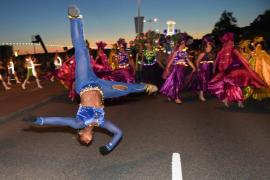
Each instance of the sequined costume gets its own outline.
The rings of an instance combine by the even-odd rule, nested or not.
[[[188,53],[185,51],[175,51],[176,55],[173,60],[173,64],[172,62],[173,67],[172,71],[168,77],[159,92],[168,97],[172,100],[174,100],[180,98],[180,92],[186,87],[187,75],[187,70],[189,58],[188,57]]]
[[[75,49],[75,58],[76,62],[75,71],[75,89],[77,93],[81,96],[85,93],[89,91],[98,91],[102,97],[106,98],[110,98],[122,96],[131,93],[136,93],[145,91],[145,90],[150,87],[145,84],[133,84],[113,82],[100,79],[96,76],[89,62],[90,56],[84,40],[83,31],[83,26],[81,17],[70,17],[72,43]],[[103,108],[90,107],[80,106],[77,113],[75,118],[66,117],[68,118],[60,117],[38,117],[34,123],[38,125],[53,125],[68,126],[75,129],[81,129],[91,124],[98,126],[107,130],[114,134],[112,140],[107,144],[105,146],[108,151],[111,151],[118,143],[122,136],[122,131],[109,121],[105,120],[104,116],[105,114]],[[73,6],[71,10],[74,11],[74,7]]]
[[[270,97],[270,56],[262,47],[261,43],[263,43],[263,41],[262,37],[256,37],[254,41],[255,47],[256,45],[254,52],[251,53],[252,60],[250,62],[252,68],[266,84],[268,86],[267,87],[259,89],[253,89],[255,90],[250,92],[252,92],[252,97],[257,100],[262,100],[262,99]]]
[[[208,84],[208,88],[211,93],[217,96],[219,100],[227,103],[236,102],[244,102],[244,97],[242,92],[242,88],[249,86],[256,88],[260,88],[265,86],[265,84],[258,76],[255,72],[251,70],[248,64],[247,59],[246,61],[242,55],[234,48],[234,38],[232,33],[225,33],[220,40],[223,44],[222,49],[218,53],[215,63],[215,68],[218,72]]]
[[[214,47],[214,41],[212,36],[208,35],[207,35],[203,37],[202,42],[203,51],[199,54],[197,59],[196,61],[197,71],[194,75],[190,84],[191,84],[191,89],[197,91],[199,94],[199,99],[202,101],[207,101],[204,97],[204,93],[208,92],[208,84],[211,79],[212,79],[213,75],[213,65],[216,55],[216,54],[213,49]]]
[[[204,55],[201,61],[199,62],[197,74],[197,78],[195,84],[196,84],[195,89],[198,91],[203,91],[204,93],[208,91],[208,82],[212,79],[213,75],[213,66],[215,55],[214,53],[204,53]]]
[[[103,108],[97,108],[93,107],[83,106],[80,105],[75,118],[54,117],[39,117],[38,116],[37,121],[33,122],[37,125],[57,125],[68,126],[75,129],[82,129],[91,124],[95,124],[97,126],[102,127],[102,126],[105,121],[105,113]]]
[[[118,61],[117,63],[118,65],[116,69],[112,72],[112,74],[114,81],[122,82],[133,83],[135,82],[134,74],[133,73],[133,69],[129,63],[129,54],[125,52],[118,52],[117,56],[116,56]]]
[[[162,69],[158,63],[156,58],[157,54],[156,50],[144,50],[143,52],[142,69],[142,82],[147,83],[155,84],[156,86],[160,87],[162,82]]]

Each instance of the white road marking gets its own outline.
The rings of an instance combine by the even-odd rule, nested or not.
[[[179,153],[173,153],[172,156],[172,180],[183,180],[182,173],[182,169],[180,155]]]

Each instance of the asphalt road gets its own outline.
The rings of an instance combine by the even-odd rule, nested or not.
[[[106,117],[111,120],[123,130],[124,136],[120,144],[111,154],[104,156],[99,154],[98,148],[108,142],[110,138],[109,134],[97,128],[94,139],[90,146],[82,146],[76,139],[76,131],[69,128],[59,127],[32,127],[20,121],[21,117],[17,117],[0,125],[0,179],[6,180],[11,179],[55,179],[59,180],[66,179],[72,179],[81,180],[85,179],[96,180],[168,180],[172,178],[171,170],[172,152],[180,153],[184,180],[270,180],[270,100],[259,102],[249,101],[244,109],[239,109],[235,106],[226,108],[214,98],[210,98],[206,103],[199,102],[193,94],[185,94],[183,100],[185,104],[179,105],[168,102],[161,96],[139,96],[129,97],[119,101],[106,103]],[[33,110],[31,114],[45,116],[74,116],[78,106],[63,96],[55,99]]]

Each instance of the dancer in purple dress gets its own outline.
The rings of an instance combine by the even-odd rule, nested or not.
[[[199,100],[204,101],[206,101],[204,94],[205,93],[208,91],[208,82],[212,79],[213,73],[213,65],[215,57],[216,56],[214,51],[213,50],[214,43],[213,39],[209,36],[205,36],[203,39],[202,45],[203,47],[203,52],[200,53],[198,57],[196,62],[197,72],[196,90],[199,91]]]
[[[173,69],[163,85],[160,91],[161,93],[169,98],[169,100],[174,100],[176,104],[181,104],[182,102],[180,96],[180,92],[185,88],[186,74],[187,76],[186,71],[188,68],[188,66],[191,66],[193,73],[196,69],[193,63],[189,60],[188,55],[188,54],[185,49],[187,40],[187,35],[183,33],[180,36],[180,38],[177,50],[173,53],[172,57],[166,67],[163,77],[168,75],[171,65],[173,65]]]

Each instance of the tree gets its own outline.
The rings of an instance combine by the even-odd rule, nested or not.
[[[258,15],[254,21],[248,26],[241,28],[241,30],[240,34],[242,39],[252,39],[257,36],[263,36],[265,40],[269,40],[270,38],[270,25],[269,27],[270,21],[270,10],[266,10],[263,14]],[[268,42],[269,44],[269,41],[265,41]]]
[[[264,13],[264,14],[258,16],[250,25],[252,28],[257,29],[263,30],[265,31],[269,31],[270,29],[270,25],[269,27],[270,21],[270,10],[266,10]]]
[[[229,31],[234,32],[238,30],[237,23],[237,21],[235,17],[233,17],[233,12],[229,12],[225,10],[224,10],[219,20],[215,25],[213,30],[212,31],[213,34],[219,34],[221,32],[225,31]]]

